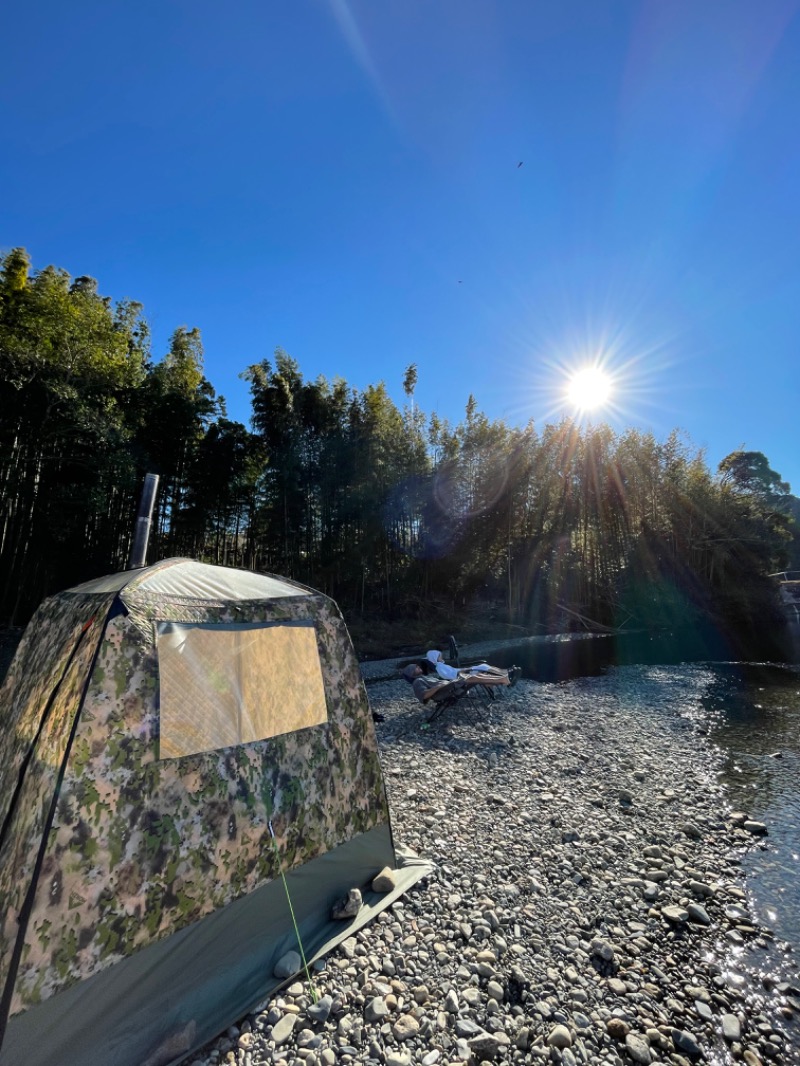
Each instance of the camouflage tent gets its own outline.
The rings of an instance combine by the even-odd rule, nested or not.
[[[0,1024],[3,1036],[0,1064],[154,1066],[177,1062],[250,1009],[278,984],[272,973],[276,960],[297,945],[287,891],[308,960],[328,950],[426,872],[424,863],[397,863],[373,725],[347,630],[334,603],[318,593],[283,579],[180,560],[92,581],[45,601],[27,629],[2,690],[0,752]],[[352,922],[330,922],[330,906],[352,886],[366,886],[362,911]],[[397,889],[382,898],[367,890],[372,877],[386,865],[399,868]]]

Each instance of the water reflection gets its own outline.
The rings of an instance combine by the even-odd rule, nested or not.
[[[723,753],[722,777],[728,788],[731,803],[769,826],[769,837],[764,847],[745,854],[743,864],[759,920],[772,929],[776,936],[800,946],[800,758],[800,675],[797,668],[755,664],[716,665],[713,680],[701,701],[709,719],[711,736]]]
[[[734,664],[714,667],[714,680],[701,701],[709,722],[711,738],[718,744],[723,760],[721,772],[732,804],[767,824],[770,834],[761,845],[741,856],[750,900],[756,919],[772,931],[777,940],[760,950],[752,945],[742,953],[741,964],[758,975],[766,989],[783,981],[800,985],[800,967],[796,958],[800,951],[800,673],[797,668],[760,664]],[[786,1032],[800,1060],[800,1026],[796,1017]]]

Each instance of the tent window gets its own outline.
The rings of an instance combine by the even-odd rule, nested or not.
[[[157,624],[157,645],[160,683],[160,759],[175,758],[260,740],[327,722],[327,708],[315,630],[312,623],[296,625],[188,625],[173,623]]]

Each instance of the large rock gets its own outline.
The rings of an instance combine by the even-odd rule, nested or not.
[[[455,1024],[455,1031],[458,1037],[470,1039],[480,1034],[481,1028],[476,1022],[468,1018],[459,1018]]]
[[[306,1011],[309,1017],[316,1023],[320,1024],[326,1021],[330,1013],[333,1001],[330,995],[324,995],[308,1006]]]
[[[616,1041],[621,1042],[625,1040],[629,1032],[629,1025],[623,1019],[616,1017],[611,1017],[606,1024],[606,1028],[609,1035]]]
[[[386,1066],[410,1066],[412,1059],[410,1052],[392,1051],[387,1054],[386,1059]]]
[[[614,962],[615,958],[615,954],[614,947],[606,940],[600,938],[596,938],[591,941],[590,948],[590,954],[597,957],[606,962]]]

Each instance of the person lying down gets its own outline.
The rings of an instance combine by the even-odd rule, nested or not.
[[[492,683],[488,678],[506,678],[508,684],[514,684],[521,672],[519,667],[514,666],[508,671],[483,662],[462,668],[453,667],[445,663],[442,653],[437,650],[431,650],[426,653],[426,659],[432,666],[436,672],[437,676],[444,680],[454,680],[479,675],[483,678],[485,683]]]
[[[420,702],[425,703],[431,700],[437,701],[459,693],[477,685],[509,687],[515,683],[520,673],[519,668],[513,667],[510,672],[500,671],[489,673],[481,671],[474,673],[466,672],[457,672],[456,678],[441,678],[435,671],[430,659],[407,665],[401,672],[404,679],[411,684],[415,695]]]

